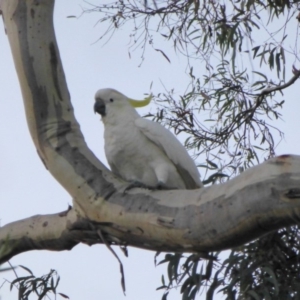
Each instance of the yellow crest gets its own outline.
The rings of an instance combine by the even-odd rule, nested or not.
[[[136,100],[128,98],[129,102],[130,102],[131,106],[138,108],[139,107],[143,107],[148,105],[153,97],[153,95],[151,94],[143,100]]]

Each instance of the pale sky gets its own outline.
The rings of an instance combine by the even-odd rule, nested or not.
[[[188,80],[185,74],[185,60],[175,55],[167,43],[158,45],[171,59],[171,64],[158,52],[149,49],[146,53],[146,59],[140,68],[140,49],[128,55],[129,32],[128,28],[121,29],[104,47],[102,41],[95,43],[99,37],[102,24],[95,25],[100,16],[96,14],[87,14],[78,19],[66,17],[70,15],[80,16],[81,10],[80,5],[88,6],[81,0],[57,0],[55,12],[55,26],[59,48],[76,116],[89,146],[100,159],[106,163],[103,148],[103,126],[98,115],[93,113],[94,94],[99,88],[112,87],[133,98],[143,98],[145,93],[149,93],[151,82],[153,82],[152,93],[164,92],[161,80],[168,89],[175,88],[175,93],[180,94],[185,90]],[[1,226],[11,222],[38,214],[56,213],[65,210],[72,201],[70,196],[45,169],[38,156],[29,135],[20,90],[2,21],[0,21],[0,84],[1,88],[0,107],[1,160],[0,165],[0,216]],[[61,278],[58,291],[66,294],[73,300],[119,299],[136,300],[160,299],[163,292],[154,290],[161,284],[161,275],[167,266],[154,267],[154,252],[129,248],[129,258],[125,258],[120,251],[116,249],[124,265],[127,291],[124,298],[120,284],[119,266],[116,260],[104,245],[91,246],[79,245],[72,250],[63,252],[33,251],[16,256],[10,262],[15,266],[21,264],[29,268],[39,277],[53,269],[57,270]],[[299,81],[285,94],[286,106],[283,112],[283,121],[279,121],[275,124],[285,132],[285,139],[277,149],[277,154],[300,153],[300,143],[297,135],[299,130],[299,113],[300,103],[297,97],[299,93]],[[17,300],[17,290],[10,293],[8,283],[0,291],[1,300]],[[0,273],[0,286],[3,278],[10,280],[15,278],[12,272]],[[176,300],[181,298],[178,290],[169,296],[169,300]],[[150,108],[144,108],[140,113],[144,114],[150,109],[154,113],[155,107],[153,103]],[[287,79],[293,75],[287,69]],[[18,275],[26,274],[17,268]]]

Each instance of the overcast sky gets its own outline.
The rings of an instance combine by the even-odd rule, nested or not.
[[[130,31],[126,28],[122,29],[104,46],[102,41],[95,43],[99,37],[102,24],[96,25],[99,14],[87,14],[78,19],[66,17],[70,15],[80,16],[81,10],[80,5],[89,6],[80,0],[57,0],[55,12],[55,25],[59,48],[76,116],[89,146],[100,159],[106,163],[103,148],[103,127],[99,116],[93,113],[94,94],[99,88],[112,87],[133,98],[143,98],[145,93],[149,93],[151,81],[153,93],[164,92],[163,82],[168,89],[175,88],[176,95],[183,92],[188,81],[185,75],[185,60],[174,54],[168,44],[157,45],[171,58],[171,64],[158,52],[149,49],[145,56],[147,58],[139,68],[141,53],[140,49],[128,55],[128,45]],[[72,201],[70,196],[45,169],[38,156],[29,135],[19,86],[3,25],[0,20],[0,132],[1,140],[0,155],[1,159],[0,166],[0,211],[1,225],[34,215],[55,213],[65,210]],[[55,269],[59,273],[61,280],[58,291],[65,293],[73,300],[116,299],[140,300],[161,299],[162,292],[154,290],[161,284],[160,278],[166,267],[154,268],[154,252],[129,248],[129,258],[123,257],[121,252],[117,250],[124,264],[127,289],[127,297],[123,296],[120,281],[119,267],[117,261],[103,245],[90,246],[80,245],[71,250],[63,252],[33,251],[19,255],[10,261],[15,266],[21,264],[27,266],[38,276]],[[277,154],[300,153],[299,130],[299,81],[285,96],[287,104],[283,112],[284,120],[276,123],[285,133],[285,139],[277,148]],[[1,300],[17,299],[16,291],[10,293],[8,283],[0,291]],[[0,273],[0,286],[3,278],[14,280],[13,272]],[[153,105],[140,111],[141,115],[149,110],[155,111],[155,106]],[[168,298],[172,300],[180,299],[178,291]],[[26,274],[17,268],[18,275]],[[291,73],[287,70],[287,77],[292,77]]]

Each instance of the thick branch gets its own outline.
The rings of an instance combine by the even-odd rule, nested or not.
[[[9,241],[10,251],[2,260],[24,251],[37,249],[62,250],[69,250],[80,241],[89,244],[100,243],[96,230],[99,227],[106,235],[106,240],[117,245],[132,245],[138,247],[160,251],[189,251],[202,252],[225,249],[244,244],[273,230],[298,223],[300,216],[300,156],[281,156],[244,172],[238,177],[224,184],[198,190],[172,191],[156,191],[156,192],[137,190],[130,195],[115,194],[110,200],[111,207],[117,206],[119,212],[116,217],[114,208],[111,214],[105,209],[103,220],[97,219],[96,215],[101,213],[101,209],[95,210],[94,222],[76,217],[73,210],[65,213],[47,216],[38,216],[6,225],[0,231],[0,240],[3,245]],[[32,228],[27,234],[28,228]],[[123,217],[132,216],[127,219]]]
[[[284,156],[270,160],[245,172],[227,183],[197,190],[153,191],[138,189],[133,190],[124,195],[121,188],[124,183],[112,175],[87,147],[77,122],[74,116],[57,46],[52,21],[54,0],[2,0],[2,9],[7,32],[22,91],[30,133],[40,156],[49,171],[70,194],[74,200],[74,208],[78,216],[71,210],[63,220],[58,215],[39,217],[41,226],[35,229],[38,236],[28,241],[17,231],[10,230],[16,225],[10,224],[0,230],[0,241],[4,243],[9,232],[10,247],[15,248],[11,253],[15,254],[32,249],[42,248],[56,250],[69,249],[80,241],[84,241],[84,231],[80,230],[80,237],[69,230],[67,218],[72,213],[72,222],[83,219],[96,225],[102,226],[101,232],[108,236],[110,242],[161,251],[206,251],[230,248],[244,243],[283,226],[296,224],[300,216],[300,156]],[[49,219],[46,231],[39,231],[44,221]],[[53,232],[60,233],[55,239],[50,242]],[[61,220],[61,225],[57,225],[53,220]],[[32,220],[23,221],[29,226]],[[21,241],[19,244],[12,241]]]
[[[96,244],[102,244],[103,242],[99,237],[98,231],[103,230],[111,224],[101,223],[94,223],[86,219],[81,219],[71,207],[67,210],[56,214],[46,215],[38,215],[8,224],[2,227],[0,231],[0,264],[5,262],[17,254],[33,250],[44,250],[59,251],[70,250],[79,243],[83,243],[90,246]],[[111,244],[125,246],[120,241],[106,234],[105,235],[105,240]]]

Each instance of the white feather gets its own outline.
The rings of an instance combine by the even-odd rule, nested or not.
[[[142,132],[148,138],[164,151],[167,157],[173,162],[176,167],[178,172],[182,174],[183,179],[186,185],[191,188],[194,186],[194,188],[203,186],[200,180],[200,175],[198,170],[194,162],[184,147],[172,133],[160,124],[143,118],[139,118],[135,120],[135,123]],[[185,177],[182,170],[186,171]]]
[[[96,98],[95,109],[100,108],[105,129],[104,134],[106,156],[113,172],[122,178],[127,181],[141,183],[150,187],[156,187],[160,186],[166,188],[193,189],[202,187],[197,167],[183,146],[171,132],[159,124],[142,118],[130,104],[127,97],[115,90],[111,89],[102,89],[97,92],[95,98]]]

